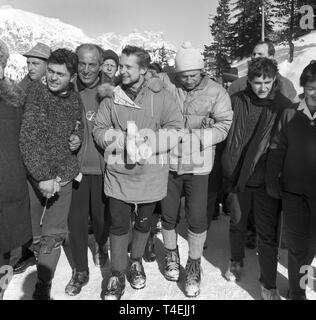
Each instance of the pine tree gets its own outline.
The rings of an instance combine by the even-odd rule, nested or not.
[[[235,22],[233,24],[233,30],[235,31],[233,39],[234,45],[234,49],[232,53],[234,57],[242,58],[250,55],[253,48],[261,39],[262,18],[261,9],[264,5],[265,13],[265,40],[270,39],[273,32],[273,26],[270,14],[270,11],[272,7],[272,0],[237,0],[233,9]]]
[[[293,62],[294,52],[294,46],[293,41],[299,37],[310,32],[311,30],[305,30],[300,27],[300,19],[303,17],[299,10],[303,5],[310,5],[315,8],[314,0],[275,0],[276,14],[275,13],[276,18],[282,18],[281,26],[280,27],[278,40],[282,43],[288,43],[289,47],[289,62]]]
[[[217,14],[213,17],[215,18],[209,17],[212,22],[210,25],[210,30],[213,37],[213,41],[209,46],[205,46],[204,56],[206,61],[207,69],[210,73],[217,77],[221,77],[223,70],[227,69],[230,65],[229,61],[231,54],[231,26],[229,22],[230,18],[230,7],[229,5],[231,0],[220,0],[217,9]]]

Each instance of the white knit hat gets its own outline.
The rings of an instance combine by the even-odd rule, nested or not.
[[[204,67],[204,63],[203,58],[199,50],[192,47],[192,45],[189,41],[185,41],[181,46],[177,52],[175,59],[175,68],[176,72],[180,72],[184,71],[193,70],[203,69]]]

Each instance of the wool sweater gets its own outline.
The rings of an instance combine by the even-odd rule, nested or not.
[[[25,111],[20,134],[20,147],[24,162],[31,177],[37,181],[45,181],[59,177],[64,181],[69,181],[78,175],[79,171],[79,165],[76,155],[70,151],[68,140],[71,134],[77,134],[82,141],[82,135],[83,128],[81,119],[82,113],[81,101],[78,94],[74,90],[72,85],[65,95],[57,95],[51,92],[48,87],[39,81],[34,81],[29,88],[26,100]]]
[[[272,187],[279,182],[279,176],[281,183],[282,189],[286,191],[316,197],[316,128],[315,121],[311,121],[301,110],[297,110],[297,104],[295,109],[291,109],[285,110],[279,123],[278,130],[273,138],[268,155],[266,179],[267,185]]]

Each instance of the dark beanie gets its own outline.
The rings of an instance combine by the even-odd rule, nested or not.
[[[118,67],[119,64],[119,58],[118,56],[113,50],[109,49],[108,50],[104,50],[103,57],[103,61],[107,60],[108,59],[113,59],[116,63]]]

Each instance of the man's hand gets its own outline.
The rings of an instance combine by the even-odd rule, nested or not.
[[[50,179],[52,180],[42,181],[39,184],[40,193],[41,192],[43,196],[48,198],[52,197],[55,193],[60,191],[60,186],[56,179]]]
[[[80,139],[77,135],[73,134],[69,137],[68,142],[69,140],[69,146],[71,151],[75,151],[80,147],[81,143]]]

